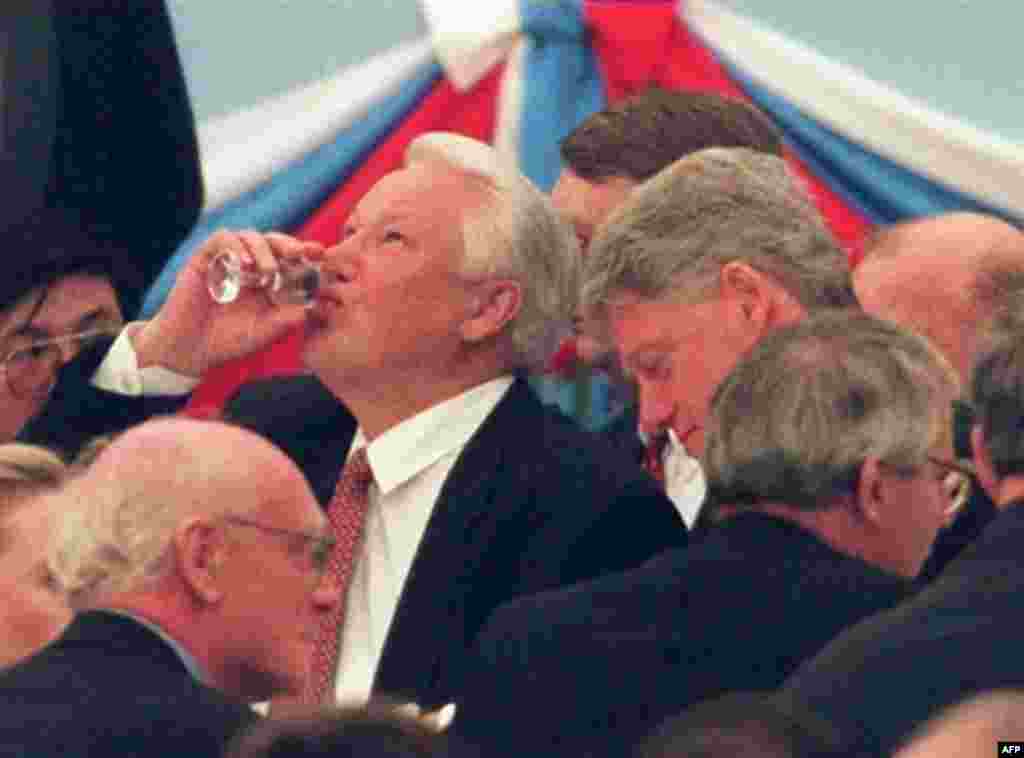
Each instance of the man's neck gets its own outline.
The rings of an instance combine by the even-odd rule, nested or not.
[[[210,652],[197,642],[194,636],[187,631],[195,626],[190,622],[175,622],[176,613],[172,610],[167,612],[143,599],[118,598],[95,608],[96,609],[130,617],[152,630],[173,648],[184,664],[198,681],[208,684],[211,675]]]
[[[372,441],[388,430],[426,410],[506,374],[502,369],[493,365],[476,367],[473,371],[466,370],[444,377],[409,377],[402,381],[396,381],[394,376],[378,383],[349,381],[332,381],[332,377],[320,376],[321,380],[336,397],[343,402],[356,419],[367,441]]]
[[[911,578],[916,574],[905,568],[893,565],[881,558],[865,538],[862,530],[851,515],[851,509],[840,503],[818,509],[811,510],[780,503],[759,503],[751,506],[736,506],[722,505],[716,506],[714,520],[721,521],[746,512],[761,513],[779,518],[797,525],[811,533],[835,551],[873,565],[887,572]]]

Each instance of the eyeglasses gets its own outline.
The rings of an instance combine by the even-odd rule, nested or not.
[[[257,529],[267,534],[290,539],[302,539],[310,546],[309,555],[311,564],[315,572],[320,576],[326,569],[337,542],[333,537],[296,530],[268,526],[241,516],[225,516],[224,520],[233,524]]]
[[[950,503],[945,512],[946,517],[950,520],[961,512],[965,506],[969,498],[972,486],[971,482],[975,474],[974,466],[968,461],[962,460],[947,460],[932,456],[928,456],[927,460],[944,471],[943,485]]]
[[[35,394],[54,381],[54,372],[64,361],[64,350],[70,350],[74,355],[103,339],[115,336],[119,331],[115,326],[110,326],[44,340],[29,341],[22,344],[15,344],[6,354],[0,363],[8,389],[16,397],[26,397]]]

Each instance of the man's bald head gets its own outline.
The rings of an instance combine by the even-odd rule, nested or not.
[[[958,212],[899,224],[882,231],[869,243],[864,262],[854,271],[854,285],[859,302],[869,313],[896,322],[929,338],[946,356],[957,370],[963,382],[968,382],[978,325],[992,315],[1009,292],[1024,284],[1024,233],[1000,219],[975,213]]]
[[[289,463],[284,454],[259,435],[240,427],[224,423],[175,416],[155,419],[129,429],[109,442],[95,458],[81,479],[90,487],[94,482],[103,487],[108,481],[131,482],[140,489],[150,487],[203,490],[215,483],[228,486],[248,485],[250,478],[241,474],[243,470],[260,471],[260,466],[276,466]]]
[[[174,417],[153,420],[126,431],[107,445],[81,475],[72,481],[60,496],[68,498],[65,521],[51,563],[75,606],[89,605],[110,594],[134,590],[160,573],[162,559],[178,526],[192,517],[217,518],[229,512],[257,511],[267,503],[292,498],[316,503],[302,474],[284,454],[255,433],[223,423]]]
[[[304,682],[317,626],[339,600],[335,584],[321,579],[333,546],[328,523],[302,474],[284,453],[252,432],[221,423],[176,418],[150,421],[117,437],[60,493],[68,515],[49,562],[75,610],[108,609],[146,619],[183,647],[196,661],[205,681],[236,697],[259,701],[283,692],[298,693]]]

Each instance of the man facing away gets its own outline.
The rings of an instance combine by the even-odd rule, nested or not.
[[[0,676],[0,700],[5,716],[0,731],[0,755],[106,756],[110,754],[219,756],[225,740],[255,717],[247,703],[298,690],[305,676],[316,621],[337,602],[337,590],[320,575],[332,545],[324,517],[300,472],[283,454],[252,433],[222,424],[181,419],[160,419],[130,429],[104,449],[89,468],[54,496],[63,518],[49,562],[75,613],[70,625],[56,641]]]
[[[321,256],[327,283],[308,315],[304,359],[314,376],[269,380],[244,388],[225,406],[227,415],[267,435],[299,462],[332,519],[359,511],[352,554],[337,571],[346,572],[344,616],[323,633],[316,699],[360,703],[373,691],[432,707],[453,699],[465,672],[466,656],[481,624],[495,607],[512,598],[634,566],[663,549],[686,543],[686,530],[670,502],[641,469],[537,399],[521,374],[547,359],[578,303],[579,257],[573,237],[543,194],[485,145],[457,135],[430,134],[411,143],[403,168],[384,177],[358,202],[337,243]],[[364,473],[357,505],[351,504],[348,471]]]
[[[475,685],[466,691],[454,728],[489,752],[538,755],[622,755],[662,719],[701,700],[729,691],[770,689],[847,625],[901,600],[926,557],[949,502],[941,478],[952,454],[949,431],[951,401],[959,389],[953,371],[925,340],[880,320],[846,310],[816,316],[768,334],[725,378],[713,395],[711,414],[704,426],[706,469],[715,504],[707,534],[683,551],[669,551],[634,571],[513,602],[496,612],[481,635]]]
[[[949,706],[990,689],[1020,689],[1024,684],[1020,653],[1021,596],[1024,586],[1019,550],[1024,534],[1024,375],[1024,299],[1018,293],[982,331],[972,376],[971,402],[976,415],[971,437],[977,476],[995,504],[998,514],[973,543],[912,601],[860,623],[835,640],[793,675],[776,697],[779,703],[796,714],[809,711],[839,726],[848,736],[850,747],[887,755],[919,725]]]

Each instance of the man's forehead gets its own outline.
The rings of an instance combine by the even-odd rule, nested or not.
[[[405,217],[412,216],[434,216],[440,213],[454,213],[466,206],[479,193],[469,178],[451,166],[439,161],[422,161],[390,173],[381,178],[357,204],[352,215],[358,218],[381,218],[388,215]]]
[[[22,322],[35,308],[38,296],[28,299],[18,307],[12,322],[13,330],[41,338],[58,336],[94,327],[111,322],[116,326],[121,317],[116,293],[108,279],[98,275],[74,274],[60,280],[48,288],[44,301],[28,325]]]
[[[618,297],[608,304],[606,314],[619,350],[624,356],[644,350],[668,350],[674,343],[673,334],[681,321],[685,321],[687,304],[679,301],[646,299],[636,295],[628,294]]]

